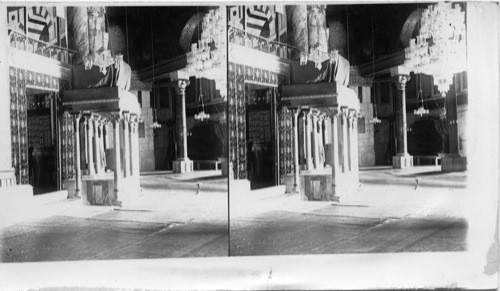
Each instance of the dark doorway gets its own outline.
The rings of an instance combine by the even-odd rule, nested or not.
[[[276,151],[276,115],[273,111],[274,100],[275,96],[272,88],[262,86],[253,84],[246,84],[245,92],[246,96],[246,129],[247,151],[247,176],[251,184],[252,190],[276,185],[277,171],[277,162],[278,154]]]
[[[33,191],[35,195],[56,191],[58,175],[57,170],[57,143],[56,124],[55,93],[43,93],[37,90],[28,90],[27,103],[28,108],[27,113],[28,149],[29,182],[33,187]]]

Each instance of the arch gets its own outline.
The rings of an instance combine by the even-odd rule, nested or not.
[[[189,52],[192,38],[197,28],[201,29],[199,27],[203,19],[204,14],[202,13],[196,13],[188,20],[181,33],[179,40],[179,44],[181,47],[185,52]]]
[[[417,8],[409,15],[404,24],[401,30],[399,38],[404,47],[407,47],[409,42],[413,35],[417,27],[424,9],[418,8]]]

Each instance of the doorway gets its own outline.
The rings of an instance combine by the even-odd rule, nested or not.
[[[43,194],[58,190],[58,152],[57,144],[58,140],[57,127],[57,110],[56,93],[33,89],[27,89],[27,122],[28,144],[28,164],[29,182],[33,187],[33,191],[34,195]]]
[[[246,105],[246,125],[247,157],[247,175],[252,190],[278,185],[279,169],[278,165],[279,161],[279,151],[277,150],[276,129],[277,124],[276,111],[276,97],[274,88],[255,84],[247,83],[245,87]]]

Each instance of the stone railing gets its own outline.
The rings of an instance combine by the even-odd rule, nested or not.
[[[297,48],[281,42],[266,40],[268,39],[258,36],[254,35],[245,31],[232,26],[230,26],[228,30],[228,37],[229,43],[233,43],[249,48],[253,49],[276,56],[289,60],[291,60],[292,55],[296,52]]]
[[[29,37],[21,33],[14,31],[12,31],[9,36],[10,46],[17,49],[29,52],[36,54],[68,64],[72,64],[73,57],[77,52],[66,48],[51,44],[38,40]]]

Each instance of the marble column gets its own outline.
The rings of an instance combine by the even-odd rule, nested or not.
[[[349,160],[348,139],[348,111],[346,107],[342,107],[341,110],[341,115],[342,137],[342,171],[345,176],[349,171]]]
[[[120,132],[122,127],[121,124],[121,116],[118,114],[114,115],[112,120],[113,124],[113,131],[114,135],[113,139],[114,143],[114,158],[115,162],[114,169],[114,194],[115,196],[113,200],[117,200],[120,196],[122,175],[121,159],[120,136]]]
[[[93,141],[94,147],[94,153],[96,170],[96,174],[98,175],[102,175],[102,165],[100,147],[99,126],[100,121],[98,116],[95,116],[92,121],[93,125],[93,133],[94,137]]]
[[[397,152],[393,159],[393,168],[405,168],[413,166],[413,158],[408,154],[407,147],[407,134],[406,111],[406,93],[405,91],[406,83],[410,78],[408,73],[400,67],[394,67],[390,69],[391,75],[396,86],[396,92],[394,100],[396,105],[395,119],[397,148]]]
[[[304,132],[305,130],[306,148],[306,170],[310,171],[314,169],[313,161],[312,157],[311,138],[311,111],[307,108],[304,112],[305,123],[305,127]]]
[[[353,110],[349,109],[347,111],[347,141],[348,161],[348,165],[349,173],[352,173],[353,169],[353,154],[354,156],[353,149],[353,128],[352,130],[353,122]]]
[[[330,153],[331,157],[330,158],[331,162],[332,174],[332,194],[333,196],[331,200],[338,201],[340,200],[337,194],[340,182],[340,177],[341,171],[340,167],[339,150],[339,141],[338,124],[339,112],[338,107],[334,107],[329,109],[330,114],[331,128],[331,149]]]
[[[466,157],[462,156],[459,149],[459,129],[457,105],[457,92],[458,78],[457,74],[454,74],[453,81],[448,92],[447,92],[445,100],[446,118],[448,125],[448,147],[446,155],[441,160],[441,168],[443,172],[463,171],[467,170],[467,161]]]
[[[189,80],[185,79],[179,79],[176,84],[177,100],[177,131],[178,155],[177,159],[173,163],[173,167],[174,173],[178,173],[193,172],[193,162],[188,158],[187,141],[186,111],[185,91],[187,86],[189,85]]]
[[[82,180],[80,150],[80,121],[81,117],[80,113],[75,113],[77,114],[73,114],[74,137],[75,149],[75,192],[73,196],[67,198],[80,198],[82,191]]]
[[[124,145],[123,146],[124,150],[123,157],[123,173],[125,178],[130,176],[130,140],[129,119],[130,117],[128,112],[124,112],[123,115],[123,119],[122,123],[123,125],[123,129],[122,129],[124,139],[123,140]]]
[[[317,169],[316,170],[320,168],[319,163],[320,165],[319,145],[318,138],[318,120],[319,112],[316,110],[312,110],[312,145],[313,155],[314,169]]]
[[[93,148],[93,116],[89,114],[87,114],[86,116],[85,114],[86,133],[87,139],[86,148],[87,154],[86,152],[87,159],[88,175],[94,175],[95,173],[94,159]]]
[[[99,125],[99,135],[100,141],[99,143],[101,155],[101,169],[102,173],[105,173],[106,171],[107,162],[106,157],[106,150],[105,152],[106,146],[106,134],[107,120],[103,118],[101,118]]]
[[[357,129],[358,115],[356,111],[351,109],[350,113],[351,117],[350,144],[351,152],[350,150],[351,156],[351,171],[354,178],[353,179],[355,184],[354,185],[356,188],[359,184],[359,162],[358,139],[358,133]]]
[[[301,151],[303,156],[301,168],[302,170],[306,170],[307,168],[307,132],[306,127],[307,129],[307,123],[306,118],[307,120],[307,114],[305,110],[301,108],[301,116],[300,114],[302,125],[302,140]]]
[[[137,114],[132,116],[131,131],[131,137],[132,159],[132,176],[137,177],[141,176],[140,175],[140,168],[139,149],[138,128],[138,123],[139,123]]]
[[[298,131],[298,116],[300,112],[298,108],[288,108],[291,110],[293,117],[292,121],[293,129],[294,151],[294,182],[292,190],[292,193],[299,193],[300,191],[300,187],[299,166],[299,152]]]
[[[323,169],[325,160],[324,153],[324,146],[325,142],[324,133],[324,122],[325,118],[324,114],[320,114],[318,117],[318,144],[319,164],[319,169]]]

